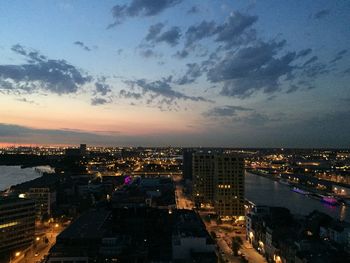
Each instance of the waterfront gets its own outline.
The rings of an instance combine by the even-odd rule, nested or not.
[[[291,191],[289,186],[277,182],[261,176],[255,175],[250,173],[246,173],[245,181],[246,193],[246,198],[257,205],[278,206],[285,207],[295,214],[307,215],[315,209],[328,214],[334,218],[350,222],[350,208],[343,206],[332,206],[298,193]]]
[[[25,168],[23,169],[19,166],[0,166],[0,191],[2,191],[10,187],[10,186],[25,182],[36,178],[41,176],[41,172],[51,172],[53,169],[49,166],[41,166],[29,168]]]

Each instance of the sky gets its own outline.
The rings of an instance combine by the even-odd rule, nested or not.
[[[350,148],[350,5],[350,1],[276,0],[253,1],[217,0],[169,0],[87,1],[3,0],[0,5],[0,145],[72,145],[81,143],[103,146],[288,147]]]

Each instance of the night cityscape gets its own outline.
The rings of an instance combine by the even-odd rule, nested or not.
[[[0,263],[256,263],[350,263],[350,61],[350,2],[341,0],[321,1],[171,0],[40,1],[4,0],[0,4]]]

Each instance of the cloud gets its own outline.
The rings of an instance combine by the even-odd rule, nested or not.
[[[313,18],[316,19],[321,19],[329,15],[331,10],[329,9],[324,9],[322,10],[321,10],[314,14]]]
[[[140,51],[141,56],[146,57],[144,58],[159,57],[159,55],[151,49],[144,49]]]
[[[302,66],[303,67],[304,67],[317,61],[318,59],[318,57],[316,56],[314,56],[312,57],[305,62]]]
[[[255,112],[255,111],[250,114],[244,117],[239,117],[234,120],[236,121],[240,121],[246,124],[253,126],[260,126],[265,125],[270,122],[275,122],[280,120],[279,118],[275,119],[276,118],[272,118],[267,115],[263,113]]]
[[[214,41],[224,44],[225,49],[228,49],[235,45],[247,44],[251,42],[256,39],[256,34],[255,30],[251,29],[252,25],[258,20],[258,17],[245,14],[235,11],[229,16],[224,23],[219,25],[213,21],[208,21],[204,20],[199,24],[190,26],[187,30],[185,34],[185,47],[195,46],[197,42],[201,40],[206,38],[215,37]]]
[[[95,94],[99,94],[103,96],[104,96],[111,92],[111,88],[109,84],[105,83],[105,78],[103,78],[105,77],[101,78],[96,82],[95,83]]]
[[[133,92],[124,90],[123,88],[119,93],[120,97],[126,98],[129,99],[134,99],[138,100],[142,98],[142,94],[140,93]]]
[[[40,89],[49,91],[58,94],[62,94],[75,93],[83,85],[91,81],[92,77],[83,73],[78,69],[64,60],[59,60],[49,59],[41,54],[37,51],[29,50],[18,44],[12,47],[13,51],[25,57],[28,63],[19,65],[0,65],[0,81],[6,84],[7,89],[16,92],[24,91],[25,92],[33,92]]]
[[[298,90],[300,87],[296,85],[291,85],[290,88],[285,92],[288,94],[292,93]]]
[[[155,40],[153,39],[157,38],[164,26],[164,24],[162,23],[156,23],[158,24],[151,25],[148,31],[148,33],[146,37],[144,38],[148,41]]]
[[[227,21],[222,25],[218,26],[217,31],[217,36],[216,41],[225,43],[228,48],[236,44],[245,43],[255,39],[255,31],[244,32],[249,28],[258,20],[258,16],[252,16],[240,13],[241,12],[233,12],[229,17]]]
[[[217,33],[217,26],[215,22],[214,21],[210,21],[210,22],[203,20],[200,24],[196,25],[193,25],[188,28],[185,34],[186,42],[185,41],[185,46],[190,46],[194,44],[196,42],[200,40],[205,38],[210,37]]]
[[[199,96],[189,96],[181,92],[177,91],[174,90],[170,85],[171,81],[171,77],[167,78],[163,78],[162,80],[152,81],[146,81],[145,79],[141,79],[134,81],[128,81],[127,84],[129,84],[132,88],[137,87],[141,88],[143,94],[150,94],[151,96],[151,101],[157,97],[161,97],[165,98],[169,100],[168,102],[171,102],[178,99],[196,101],[209,101],[204,98]]]
[[[91,105],[95,106],[102,105],[109,103],[110,101],[104,98],[94,97],[96,98],[92,98],[91,101]]]
[[[83,50],[87,51],[91,51],[91,48],[85,45],[83,42],[79,41],[75,41],[73,44],[78,46],[82,48]]]
[[[181,36],[181,32],[180,28],[175,26],[170,28],[169,30],[162,32],[161,32],[164,26],[162,23],[160,23],[150,26],[147,36],[146,35],[145,40],[154,44],[157,43],[164,42],[172,46],[173,46],[177,45],[179,40]]]
[[[306,66],[308,67],[303,67],[303,69],[301,75],[304,76],[308,77],[308,78],[313,80],[320,76],[331,72],[330,68],[325,64],[321,63],[315,63],[311,65]]]
[[[307,48],[307,49],[302,50],[297,53],[297,57],[299,58],[300,57],[304,57],[310,54],[311,54],[312,50],[311,48]]]
[[[337,61],[342,59],[343,57],[347,52],[347,50],[343,50],[339,51],[336,55],[335,58],[330,61],[330,63],[334,63],[337,62]]]
[[[199,8],[196,6],[192,6],[187,12],[187,14],[194,14],[199,12]]]
[[[189,52],[185,49],[181,50],[183,51],[177,51],[174,56],[180,59],[186,58],[189,54]]]
[[[236,116],[238,112],[247,111],[252,111],[252,109],[243,107],[241,106],[236,106],[224,105],[226,106],[215,107],[204,113],[204,116],[211,117],[231,117]]]
[[[27,98],[17,98],[19,99],[15,99],[18,101],[30,104],[36,104],[35,101],[26,99]]]
[[[281,56],[276,56],[279,51],[285,46],[285,41],[277,42],[273,41],[268,43],[262,42],[254,46],[245,47],[240,49],[236,52],[227,52],[223,59],[222,59],[217,62],[208,70],[207,75],[208,80],[214,83],[223,82],[223,86],[221,94],[225,96],[230,96],[244,98],[251,96],[256,91],[261,90],[265,93],[272,93],[280,89],[279,79],[284,76],[286,76],[292,72],[294,68],[291,64],[296,57],[295,52],[289,52]]]
[[[107,27],[110,28],[115,26],[121,23],[126,19],[130,17],[145,17],[154,16],[159,14],[165,10],[178,4],[181,3],[181,0],[132,0],[129,4],[121,5],[115,5],[112,9],[112,14],[115,21]]]
[[[202,71],[200,65],[199,65],[196,63],[190,63],[186,65],[188,69],[184,76],[183,76],[175,82],[178,84],[181,85],[192,83],[200,76],[202,75]]]

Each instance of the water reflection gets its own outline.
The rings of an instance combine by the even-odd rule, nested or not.
[[[316,209],[338,219],[343,220],[350,221],[350,216],[349,207],[343,206],[333,206],[311,198],[295,192],[291,191],[289,186],[285,185],[279,183],[263,177],[248,173],[247,172],[245,181],[246,191],[246,198],[258,205],[281,206],[288,208],[292,213],[306,215]]]

